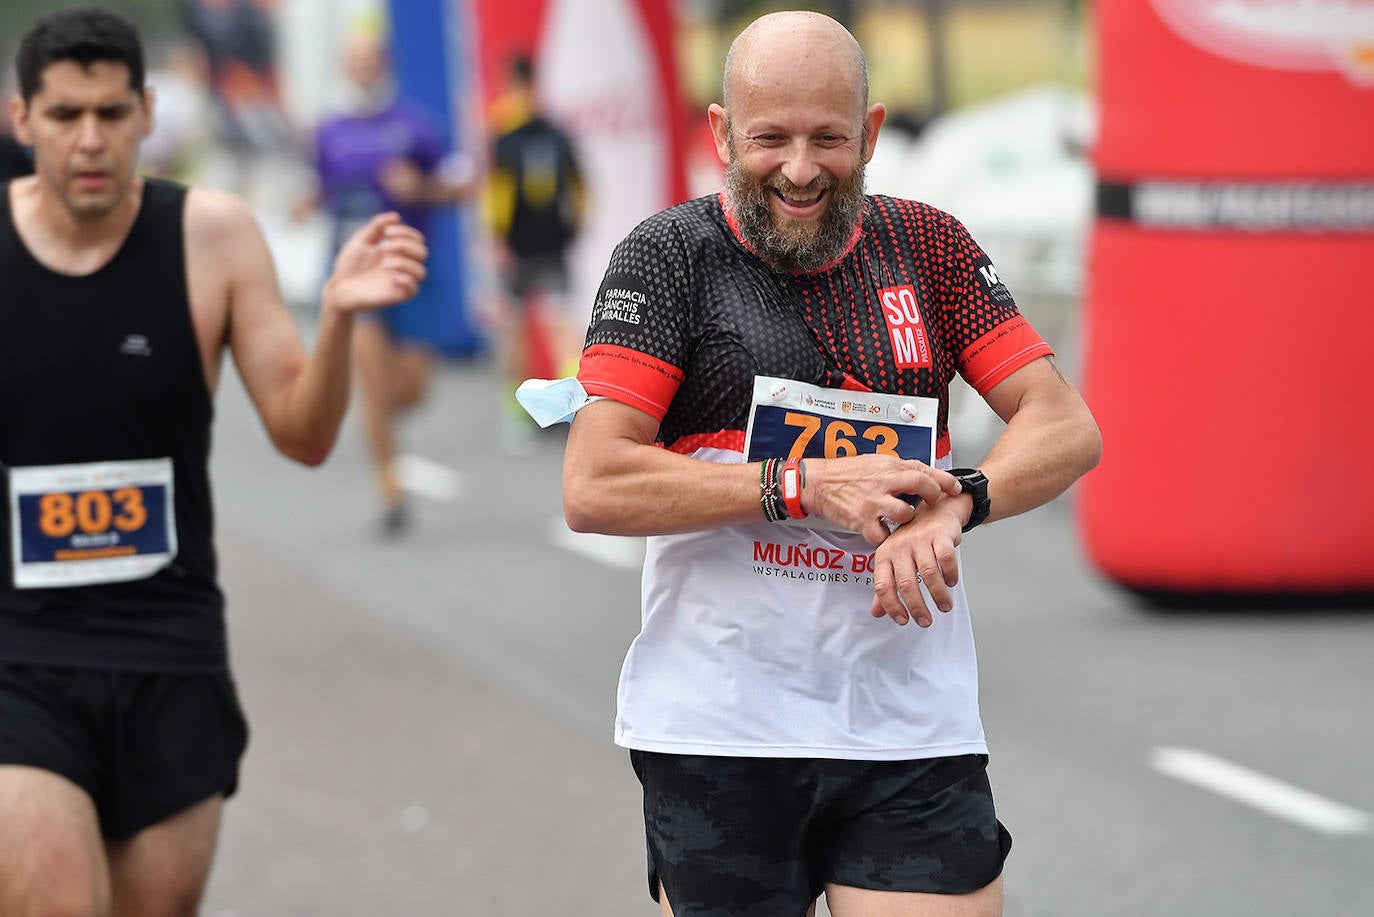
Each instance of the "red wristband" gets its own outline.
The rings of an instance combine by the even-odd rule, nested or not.
[[[801,519],[806,518],[807,514],[803,508],[801,495],[804,478],[801,458],[790,458],[784,463],[781,474],[780,483],[781,494],[789,516],[793,519]]]

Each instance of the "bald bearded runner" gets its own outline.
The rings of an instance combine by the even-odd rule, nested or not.
[[[994,915],[1002,913],[1001,871],[1011,838],[996,816],[987,775],[971,617],[957,552],[971,529],[1049,502],[1096,463],[1102,444],[1091,414],[976,242],[955,218],[923,203],[864,194],[864,175],[886,113],[869,103],[864,52],[842,25],[816,12],[783,12],[756,19],[734,40],[726,60],[723,101],[707,113],[727,178],[722,192],[662,211],[638,226],[613,252],[595,306],[577,380],[592,398],[573,420],[564,464],[564,514],[573,530],[647,536],[641,632],[630,648],[621,674],[615,732],[644,788],[649,889],[665,915],[810,914],[822,893],[834,915]],[[954,468],[948,423],[949,385],[960,374],[1007,423],[991,450],[975,467]]]

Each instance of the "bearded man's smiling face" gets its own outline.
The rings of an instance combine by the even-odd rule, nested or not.
[[[712,105],[710,115],[718,151],[727,165],[727,195],[741,235],[749,246],[779,269],[803,272],[821,270],[844,254],[863,208],[864,166],[870,158],[885,113],[882,105],[867,106],[862,58],[850,36],[796,27],[795,22],[741,36],[733,50],[726,78],[725,105]]]

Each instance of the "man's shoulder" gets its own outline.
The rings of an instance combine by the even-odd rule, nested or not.
[[[192,186],[186,188],[186,204],[189,218],[214,221],[252,219],[251,211],[245,200],[232,192],[206,187]]]
[[[866,210],[872,219],[894,219],[949,226],[958,225],[958,220],[949,213],[931,204],[913,199],[896,197],[880,194],[866,194],[868,204]]]
[[[718,195],[713,194],[685,201],[662,209],[642,220],[631,233],[630,237],[659,236],[669,234],[682,239],[700,239],[719,235],[723,220]]]
[[[495,143],[497,147],[516,148],[523,148],[528,145],[534,144],[573,147],[571,136],[562,127],[545,117],[536,115],[496,134]]]
[[[248,205],[241,197],[226,191],[200,187],[188,187],[186,191],[184,223],[189,247],[196,248],[207,246],[217,248],[226,244],[233,244],[253,234],[260,233],[255,217]]]
[[[314,132],[317,142],[322,139],[329,140],[342,133],[348,132],[356,127],[358,119],[351,114],[341,111],[331,111],[322,117],[315,125]]]

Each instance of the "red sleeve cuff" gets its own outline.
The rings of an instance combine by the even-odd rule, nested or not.
[[[602,396],[645,411],[661,422],[684,376],[681,369],[642,352],[616,345],[598,344],[588,348],[581,356],[578,379],[589,395]]]
[[[1019,315],[999,325],[968,347],[958,358],[963,376],[980,395],[984,395],[1012,373],[1040,357],[1052,355],[1053,351],[1023,316]]]

